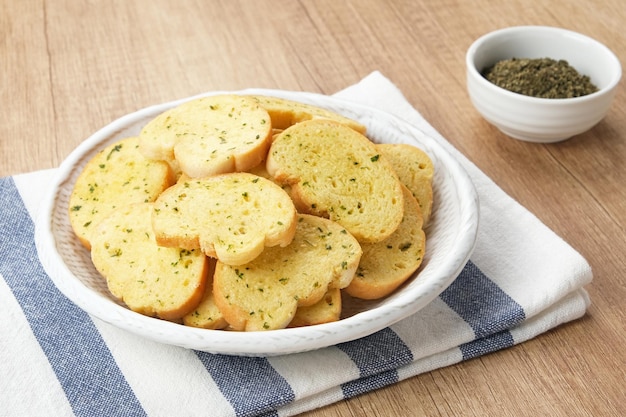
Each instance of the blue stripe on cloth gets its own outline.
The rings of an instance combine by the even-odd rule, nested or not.
[[[142,416],[146,414],[116,364],[111,354],[89,316],[63,296],[52,283],[39,262],[34,242],[34,226],[11,177],[0,179],[0,271],[21,307],[39,344],[46,355],[66,395],[75,415],[80,416]]]
[[[525,318],[525,313],[522,307],[484,274],[476,265],[469,261],[456,279],[439,297],[464,320],[470,325],[474,332],[477,340],[467,343],[463,349],[464,359],[477,356],[482,352],[487,353],[503,348],[512,346],[513,340],[507,330],[522,322]]]
[[[359,370],[360,378],[341,385],[344,397],[349,398],[398,382],[397,368],[412,362],[413,358],[412,352],[395,332],[388,327],[371,335],[352,341],[339,344],[337,347],[350,357]]]
[[[206,368],[224,396],[229,401],[237,416],[241,417],[252,416],[277,416],[276,409],[292,402],[295,398],[295,394],[286,380],[272,367],[267,358],[255,357],[241,357],[206,353],[198,351],[197,355]]]
[[[459,346],[464,360],[470,359],[490,353],[513,345],[514,341],[512,336],[509,331],[502,331],[464,344]]]
[[[391,370],[367,377],[364,377],[345,383],[341,386],[344,398],[350,398],[369,392],[373,391],[398,382],[398,375],[396,370]]]

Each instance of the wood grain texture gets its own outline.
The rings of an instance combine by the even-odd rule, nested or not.
[[[86,137],[112,120],[142,107],[211,90],[229,90],[257,87],[332,93],[360,80],[373,70],[379,70],[396,84],[410,101],[438,131],[506,191],[585,256],[594,270],[594,281],[588,288],[593,303],[585,317],[516,347],[415,377],[376,391],[305,414],[309,416],[414,415],[445,416],[619,416],[625,411],[626,352],[625,306],[626,238],[626,90],[621,88],[607,117],[590,131],[559,144],[542,145],[510,140],[483,120],[472,107],[466,93],[464,55],[472,40],[489,31],[506,26],[533,24],[557,26],[579,31],[604,43],[626,63],[626,9],[621,0],[454,1],[366,0],[341,1],[239,0],[149,0],[99,2],[86,0],[24,1],[0,0],[0,176],[56,167]]]

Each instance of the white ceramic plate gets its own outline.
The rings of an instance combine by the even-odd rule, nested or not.
[[[129,310],[115,300],[108,291],[105,281],[93,267],[89,254],[74,235],[69,222],[68,203],[73,184],[88,160],[106,145],[125,137],[137,135],[146,123],[160,113],[189,99],[149,107],[123,117],[102,128],[78,146],[61,165],[50,192],[45,196],[36,225],[36,243],[40,259],[47,273],[62,293],[86,312],[118,327],[158,342],[214,353],[248,356],[271,356],[312,350],[356,339],[373,333],[419,311],[451,284],[468,260],[474,246],[478,224],[478,204],[474,187],[466,173],[454,159],[431,138],[412,126],[387,113],[350,102],[318,94],[257,89],[250,89],[235,93],[272,95],[325,107],[357,120],[367,127],[367,135],[375,142],[416,144],[429,154],[436,168],[433,182],[434,202],[430,225],[427,229],[426,252],[422,266],[407,283],[390,296],[374,302],[347,300],[343,319],[337,322],[300,328],[255,332],[240,332],[198,329],[144,316]]]

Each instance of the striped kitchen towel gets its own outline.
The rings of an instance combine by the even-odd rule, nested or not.
[[[474,180],[480,199],[480,226],[475,252],[455,282],[421,312],[368,337],[311,352],[267,358],[235,357],[205,353],[148,341],[89,316],[64,297],[48,278],[38,259],[33,236],[39,200],[55,171],[42,171],[0,179],[0,301],[3,313],[0,317],[0,416],[290,416],[364,393],[419,374],[521,343],[565,322],[583,316],[590,302],[583,287],[591,281],[592,273],[586,261],[576,251],[511,198],[449,144],[414,110],[395,86],[379,72],[375,72],[336,95],[394,113],[429,134],[458,159]]]

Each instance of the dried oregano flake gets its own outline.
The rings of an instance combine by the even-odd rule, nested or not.
[[[500,87],[519,94],[541,98],[570,98],[583,96],[595,92],[599,89],[591,82],[590,77],[581,74],[565,60],[557,60],[549,58],[512,58],[497,62],[496,64],[484,70],[482,74],[489,81]]]

